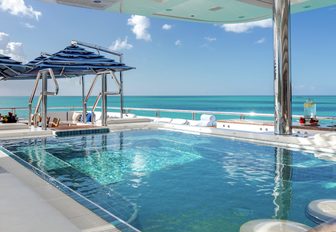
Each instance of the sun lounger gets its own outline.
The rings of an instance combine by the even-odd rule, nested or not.
[[[187,125],[188,123],[189,122],[185,119],[174,119],[170,122],[175,125]]]
[[[0,130],[13,130],[28,129],[28,128],[27,124],[21,123],[0,123]]]
[[[212,127],[216,125],[216,117],[213,115],[202,114],[199,121],[195,120],[188,120],[188,122],[190,126],[207,127]]]
[[[60,118],[54,118],[51,124],[51,127],[58,127],[60,124]]]
[[[158,118],[154,119],[154,122],[159,123],[171,123],[172,121],[172,119],[170,118]]]

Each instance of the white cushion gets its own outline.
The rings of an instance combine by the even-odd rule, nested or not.
[[[200,118],[201,121],[211,121],[212,122],[216,120],[216,117],[213,115],[206,114],[202,114]]]
[[[103,112],[97,112],[93,113],[95,114],[95,122],[99,121],[100,119],[101,121],[102,113]]]
[[[73,122],[79,122],[81,118],[82,114],[81,112],[73,112],[72,119]]]
[[[110,118],[120,118],[120,113],[116,112],[107,112],[107,117]]]
[[[170,122],[173,124],[178,125],[186,125],[188,121],[184,119],[174,119]]]
[[[169,123],[173,120],[170,118],[157,118],[153,121],[155,122],[162,123]]]
[[[188,124],[191,126],[199,126],[200,122],[201,121],[192,120],[188,120]]]
[[[216,125],[216,122],[214,121],[200,121],[192,120],[188,120],[188,124],[191,126],[207,127],[211,127]]]
[[[216,122],[212,121],[200,121],[198,126],[205,127],[210,127],[215,126]]]
[[[136,118],[136,115],[134,114],[123,114],[123,117],[126,118]]]

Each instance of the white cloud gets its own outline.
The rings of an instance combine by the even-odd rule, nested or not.
[[[215,37],[205,37],[204,39],[208,41],[209,42],[213,42],[217,40]]]
[[[9,41],[9,35],[7,33],[1,32],[0,33],[0,49],[1,49],[7,46],[7,45]]]
[[[128,43],[128,37],[124,37],[126,38],[124,40],[120,39],[120,38],[115,41],[109,48],[112,50],[116,51],[123,50],[128,50],[133,48],[133,45]]]
[[[3,11],[8,12],[13,15],[18,15],[27,16],[35,18],[36,18],[37,21],[42,14],[40,11],[36,11],[31,7],[33,6],[27,6],[24,1],[25,0],[0,0],[0,9]]]
[[[239,33],[243,33],[248,32],[254,28],[271,28],[272,26],[272,21],[271,19],[268,19],[259,21],[245,23],[229,24],[224,24],[221,26],[225,31],[230,32]]]
[[[267,40],[265,38],[261,38],[255,42],[258,44],[261,44],[265,42]]]
[[[23,27],[24,26],[29,29],[34,29],[35,27],[36,26],[29,23],[23,23]]]
[[[128,25],[129,25],[133,26],[132,31],[136,36],[136,39],[148,41],[151,41],[151,36],[148,31],[148,29],[150,26],[150,21],[147,17],[143,16],[136,15],[132,15],[131,18],[128,19]]]
[[[172,29],[172,25],[166,24],[165,23],[162,27],[163,30],[168,30]]]
[[[175,43],[176,46],[181,46],[182,45],[182,41],[180,40],[176,40]]]
[[[8,33],[0,32],[0,54],[2,54],[10,57],[15,60],[23,62],[26,62],[26,59],[23,50],[23,44],[20,42],[10,42]]]

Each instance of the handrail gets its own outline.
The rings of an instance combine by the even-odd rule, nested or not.
[[[93,80],[89,90],[84,100],[83,110],[82,115],[83,122],[86,123],[86,117],[87,107],[87,103],[91,95],[94,88],[96,82],[98,78],[101,74],[99,73],[98,72]]]
[[[28,107],[0,107],[0,110],[5,110],[12,109],[19,110],[28,109]]]
[[[93,106],[91,112],[92,110],[91,121],[92,125],[94,124],[95,120],[95,115],[94,113],[96,108],[98,104],[100,99],[101,99],[102,95],[102,93],[100,92],[96,99],[96,100]]]
[[[59,85],[54,74],[53,70],[50,68],[48,70],[50,76],[54,82],[55,86],[55,92],[47,92],[48,95],[58,95],[59,89]]]
[[[33,90],[28,102],[28,106],[29,110],[28,115],[28,126],[31,126],[31,123],[32,105],[40,79],[45,77],[47,74],[48,73],[55,85],[55,91],[53,92],[48,92],[47,89],[42,89],[42,91],[39,98],[37,106],[35,109],[35,114],[34,112],[35,117],[34,117],[36,122],[36,115],[39,109],[42,98],[42,96],[53,95],[58,95],[59,90],[59,86],[53,71],[51,68],[47,68],[49,69],[40,70],[37,75],[35,80]],[[36,126],[36,123],[33,124]]]
[[[114,80],[118,86],[119,87],[119,91],[120,91],[121,85],[114,72],[111,71],[110,74],[112,78],[112,80]]]
[[[98,104],[100,99],[103,98],[103,104],[106,104],[106,96],[111,95],[120,95],[122,91],[121,90],[121,85],[114,73],[113,71],[109,70],[110,71],[106,71],[98,72],[95,77],[86,96],[84,100],[83,111],[82,117],[85,118],[86,116],[87,107],[87,103],[91,95],[96,83],[97,80],[101,75],[102,79],[102,90],[97,97],[93,107],[92,108],[92,114],[91,118],[92,117],[91,121],[93,125],[95,121],[93,120],[94,118],[94,114],[93,114]],[[116,92],[108,92],[107,89],[107,80],[106,78],[108,74],[110,74],[112,79],[116,83],[118,87],[118,91]],[[103,119],[107,119],[106,118],[106,108],[104,111],[104,108],[102,114]],[[102,119],[102,125],[106,124],[107,123],[103,121]]]
[[[108,53],[114,55],[118,56],[122,56],[124,54],[115,51],[109,50],[111,49],[106,48],[96,45],[88,43],[75,40],[72,40],[71,43],[73,45],[81,45],[89,48],[94,49]]]
[[[251,116],[270,117],[274,117],[274,114],[263,113],[247,112],[239,112],[219,111],[215,111],[195,110],[188,110],[170,109],[150,108],[123,108],[127,111],[139,111],[160,112],[165,112],[178,113],[182,113],[209,114],[219,115],[238,116]],[[336,116],[317,116],[318,119],[325,120],[336,120]],[[120,108],[116,107],[108,107],[108,109],[118,110]],[[302,117],[302,115],[292,115],[293,118],[298,118]]]
[[[159,112],[165,112],[180,113],[201,114],[227,115],[228,116],[247,116],[254,117],[252,116],[267,117],[274,117],[274,115],[272,114],[263,113],[247,112],[236,112],[220,111],[216,111],[194,110],[188,110],[172,109],[150,108],[141,108],[127,107],[129,108],[124,108],[125,111],[138,111]],[[48,107],[48,109],[82,109],[82,106],[51,106],[53,107]],[[316,117],[320,120],[336,120],[336,116],[318,116]],[[28,109],[28,107],[2,107],[0,110],[6,110],[4,109],[15,110],[20,110]],[[114,110],[118,110],[121,108],[115,107],[107,107],[109,109]],[[291,117],[299,119],[303,115],[294,115]],[[97,105],[95,109],[95,110],[101,108],[101,107]]]
[[[94,104],[92,108],[92,112],[93,114],[97,106],[102,95],[102,93],[98,93],[100,94],[98,95]]]
[[[28,125],[30,128],[31,124],[31,120],[32,108],[32,103],[34,99],[36,92],[39,82],[39,81],[41,77],[41,72],[38,72],[37,76],[35,80],[33,90],[28,102],[28,106],[29,110],[28,115]]]
[[[38,99],[37,105],[36,105],[35,109],[34,116],[37,115],[40,105],[42,99],[42,95],[40,95]]]

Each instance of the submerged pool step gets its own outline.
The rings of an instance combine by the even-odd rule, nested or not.
[[[285,220],[267,219],[262,219],[258,220],[253,220],[246,223],[241,226],[240,231],[241,232],[306,232],[311,229],[310,227],[299,223]]]
[[[53,131],[53,134],[58,137],[74,136],[85,135],[96,134],[100,134],[109,133],[110,131],[110,129],[108,128],[90,128],[88,129],[81,129],[63,130],[59,130]]]

